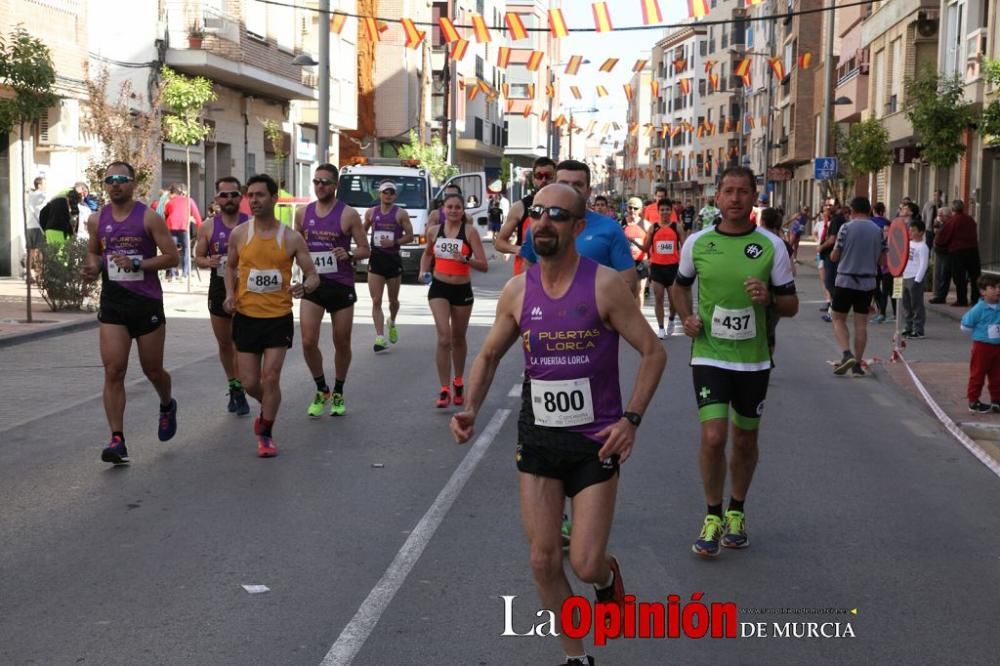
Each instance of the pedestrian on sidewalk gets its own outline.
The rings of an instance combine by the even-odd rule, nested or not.
[[[926,226],[920,219],[911,221],[910,228],[909,257],[903,276],[904,282],[902,303],[905,326],[902,336],[912,339],[919,339],[924,337],[924,328],[926,316],[926,311],[924,301],[924,280],[928,266],[929,258],[929,250],[926,244],[924,236]]]
[[[970,363],[970,373],[967,390],[967,396],[969,403],[969,411],[975,413],[1000,412],[1000,309],[997,304],[1000,299],[1000,275],[984,274],[976,280],[981,300],[961,318],[961,330],[971,333],[973,341]],[[986,405],[979,400],[984,383],[987,378],[991,405]]]
[[[955,199],[951,205],[951,213],[935,240],[935,245],[943,247],[948,255],[956,288],[956,300],[952,305],[959,307],[967,307],[970,303],[975,304],[978,298],[975,287],[980,273],[980,263],[977,226],[975,220],[965,213],[965,204],[961,199]],[[936,295],[942,303],[947,290],[946,283],[943,292],[939,291]]]
[[[897,299],[891,299],[893,277],[889,272],[887,262],[887,247],[879,262],[875,299],[878,312],[872,319],[872,323],[882,323],[886,321],[894,321],[897,314]],[[874,214],[872,220],[883,231],[883,236],[887,239],[888,229],[890,222],[885,216],[885,205],[881,202],[876,202],[873,207]],[[887,309],[890,299],[893,311],[892,319],[887,318]]]
[[[823,316],[823,321],[832,322],[831,309],[838,267],[837,262],[830,256],[837,240],[840,229],[847,221],[846,217],[841,213],[838,200],[834,199],[828,205],[825,214],[826,221],[822,232],[818,249],[820,261],[820,273],[827,301]]]

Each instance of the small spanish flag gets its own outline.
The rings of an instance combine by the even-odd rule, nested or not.
[[[402,26],[404,30],[406,39],[405,43],[405,47],[414,49],[418,48],[420,44],[426,36],[425,32],[417,30],[416,26],[412,20],[404,17],[401,21]]]
[[[673,61],[673,65],[676,73],[680,73],[685,71],[687,63],[686,59],[680,58]]]
[[[506,99],[510,97],[510,84],[508,83],[503,83],[501,86],[501,90],[503,95]]]
[[[388,27],[384,24],[381,24],[374,18],[369,17],[364,19],[365,24],[368,36],[371,42],[380,42],[380,33],[385,31]]]
[[[714,73],[709,76],[709,81],[711,85],[713,90],[718,91],[719,89],[719,75]]]
[[[480,92],[479,86],[472,86],[468,88],[467,95],[469,101],[473,100],[477,97]]]
[[[515,102],[514,100],[510,99],[509,98],[506,102],[506,111],[507,113],[511,113],[513,109]]]
[[[809,52],[805,52],[800,54],[798,62],[799,69],[809,69],[811,65],[812,61],[812,54]]]
[[[570,86],[570,90],[574,98],[578,100],[582,99],[582,94],[578,86]]]
[[[518,14],[514,12],[507,12],[505,16],[505,21],[512,41],[519,41],[527,38],[528,34],[522,20]]]
[[[680,79],[679,83],[679,87],[683,95],[688,95],[690,92],[690,79]]]
[[[634,63],[632,71],[638,73],[645,69],[646,65],[648,64],[648,60],[643,59],[639,59]]]
[[[623,86],[625,95],[628,102],[632,102],[634,96],[634,92],[633,88],[631,84],[624,84]]]
[[[763,0],[745,0],[745,6],[753,6],[762,4]]]
[[[334,34],[340,35],[342,31],[347,18],[346,14],[338,13],[333,13],[330,22],[330,31]]]
[[[756,125],[755,117],[751,114],[747,114],[747,121],[750,128],[751,129],[755,129]]]
[[[598,96],[602,98],[608,96],[608,92],[605,86],[600,85],[596,87],[596,92]]]
[[[646,136],[650,136],[655,130],[655,128],[651,125],[647,125],[644,129],[644,135]]]
[[[547,110],[543,110],[541,115],[540,118],[541,122],[546,122],[548,119],[549,115]]]
[[[444,17],[439,18],[439,25],[443,41],[448,44],[462,40],[450,18]]]
[[[619,58],[608,58],[599,68],[601,72],[611,72],[619,62]]]
[[[663,22],[662,14],[657,0],[641,0],[643,21],[643,25],[651,25],[658,24]]]
[[[742,77],[749,74],[751,63],[751,57],[745,57],[737,66],[733,71],[734,75]]]
[[[608,8],[606,2],[593,3],[592,7],[596,31],[597,33],[607,32],[611,32],[613,28],[610,17]]]
[[[750,72],[748,71],[745,75],[741,76],[742,84],[743,82],[744,87],[748,89],[752,87],[752,77]]]
[[[530,99],[534,99],[535,95],[535,84],[530,82],[527,86],[527,97]]]
[[[718,62],[714,60],[709,59],[704,61],[704,72],[709,75]]]
[[[768,58],[768,63],[775,77],[780,81],[785,77],[785,68],[781,57]]]
[[[490,86],[483,80],[479,78],[477,85],[480,89],[485,95],[491,95],[493,92]]]
[[[532,51],[526,64],[526,69],[529,71],[537,71],[539,68],[544,55],[544,51]]]
[[[575,55],[570,57],[566,65],[564,72],[567,75],[576,75],[583,61],[583,56]]]
[[[705,129],[704,125],[699,125],[695,134],[698,139],[703,138],[705,134]]]
[[[689,18],[703,18],[709,14],[708,0],[687,0],[688,8]]]
[[[660,94],[660,85],[658,80],[652,80],[651,83],[651,91],[653,99],[659,98]]]
[[[501,69],[506,69],[509,65],[512,53],[512,49],[509,47],[499,47],[497,55],[497,67]]]
[[[592,135],[594,130],[596,126],[597,121],[595,120],[591,120],[587,127],[586,132],[588,135]]]
[[[450,55],[451,59],[458,61],[464,60],[469,44],[468,40],[460,39],[453,43]]]
[[[672,139],[673,138],[677,136],[682,130],[681,126],[676,126],[671,129],[670,135]]]
[[[471,18],[473,26],[474,33],[477,43],[489,43],[491,40],[490,32],[483,17],[477,14],[473,14]]]
[[[567,120],[564,114],[560,114],[555,120],[554,123],[557,127],[561,127],[562,125],[566,124]]]
[[[551,34],[554,39],[560,39],[568,36],[569,32],[561,9],[550,9],[548,13],[549,26]]]
[[[551,98],[555,96],[555,86],[552,84],[547,84],[545,91],[546,97]]]
[[[525,105],[523,110],[522,111],[522,115],[525,119],[526,118],[530,116],[532,112],[532,106],[530,103]]]
[[[670,125],[668,124],[663,126],[660,130],[660,138],[662,139],[666,139],[670,131]]]

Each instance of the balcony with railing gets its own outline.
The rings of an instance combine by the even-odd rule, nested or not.
[[[850,100],[850,103],[842,102],[834,105],[834,121],[840,123],[860,122],[862,114],[868,107],[869,84],[868,65],[864,64],[844,73],[837,81],[834,93],[834,100]]]

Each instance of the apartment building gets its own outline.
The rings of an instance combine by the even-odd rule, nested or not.
[[[656,168],[660,164],[654,164],[650,154],[653,134],[655,129],[651,121],[652,116],[653,98],[651,86],[652,74],[648,66],[641,71],[634,73],[630,82],[633,91],[633,95],[628,107],[628,130],[624,144],[624,152],[622,182],[622,191],[625,196],[638,196],[642,198],[650,198],[660,173]]]
[[[415,130],[420,140],[429,141],[431,88],[433,77],[430,66],[430,45],[426,39],[415,49],[407,47],[404,31],[396,25],[382,36],[375,50],[374,84],[376,140],[378,144],[377,154],[385,157],[396,156],[400,147],[409,143],[409,132]],[[432,16],[430,5],[424,0],[380,0],[377,5],[379,16],[389,19],[409,18],[420,24],[431,23]]]
[[[704,116],[699,101],[705,96],[709,76],[703,63],[695,57],[704,49],[707,31],[703,26],[693,24],[674,31],[656,43],[651,53],[650,64],[653,80],[658,82],[661,94],[652,100],[652,121],[654,128],[651,147],[654,154],[654,162],[662,168],[662,183],[666,188],[671,199],[695,199],[700,196],[701,186],[696,178],[699,170],[694,141],[697,119]]]
[[[871,6],[856,6],[839,9],[836,17],[834,50],[838,58],[835,66],[833,80],[833,120],[845,136],[850,130],[850,125],[862,121],[868,109],[868,99],[870,84],[870,59],[868,46],[861,46],[861,25],[871,12]],[[869,177],[861,177],[854,184],[853,192],[867,196],[870,191]]]
[[[781,22],[772,20],[748,21],[746,33],[744,56],[751,58],[750,75],[750,87],[744,91],[746,100],[743,116],[738,119],[738,131],[742,137],[741,164],[752,169],[757,176],[759,189],[772,188],[776,182],[786,181],[792,178],[792,170],[771,166],[770,148],[777,88],[781,84],[774,75],[769,62],[778,52],[778,29]],[[778,0],[768,0],[751,8],[751,18],[779,15],[782,3]],[[744,81],[738,80],[734,83],[742,85]]]

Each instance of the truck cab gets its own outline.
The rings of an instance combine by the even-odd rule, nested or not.
[[[378,189],[381,182],[390,181],[396,185],[397,193],[395,205],[405,210],[409,216],[414,235],[412,242],[400,248],[404,279],[416,279],[419,272],[420,259],[425,249],[427,220],[434,203],[430,173],[416,161],[368,158],[362,163],[341,167],[336,198],[355,209],[363,219],[368,209],[381,204]],[[487,227],[488,217],[485,173],[465,173],[449,178],[442,187],[452,183],[460,187],[466,200],[467,212],[482,234]],[[359,260],[356,265],[356,272],[361,275],[367,275],[367,260]]]

